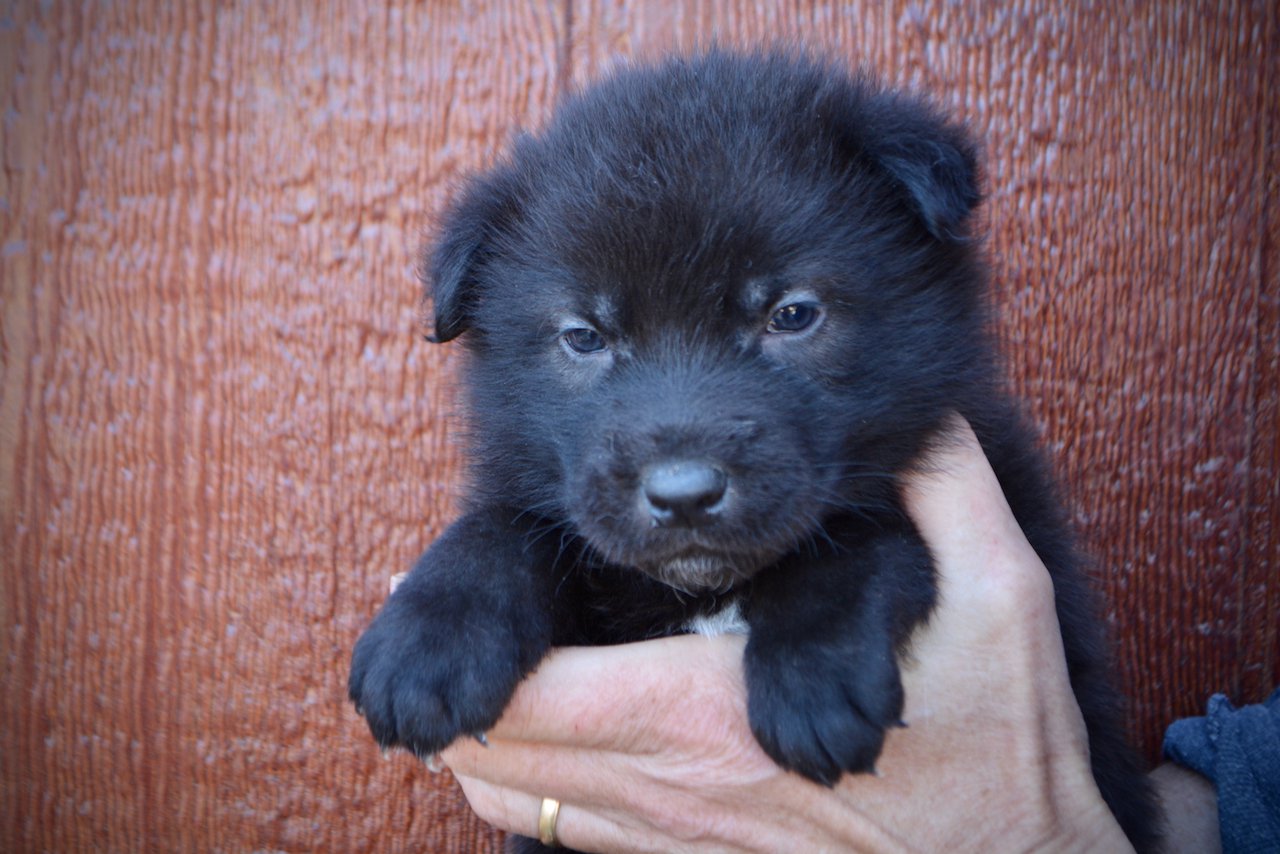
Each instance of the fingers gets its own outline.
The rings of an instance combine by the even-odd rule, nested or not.
[[[487,733],[488,747],[471,738],[460,738],[442,753],[445,764],[457,774],[480,777],[517,789],[542,791],[549,780],[557,786],[552,796],[584,803],[614,803],[627,799],[629,792],[610,790],[618,775],[600,771],[603,765],[642,775],[665,776],[657,766],[688,760],[698,767],[716,764],[706,756],[718,748],[730,749],[748,778],[776,770],[757,745],[745,722],[745,688],[741,668],[743,638],[681,636],[613,647],[556,649],[518,688],[501,720]]]
[[[654,715],[669,715],[673,710],[653,704],[653,695],[699,697],[711,693],[728,680],[740,682],[743,638],[731,636],[715,637],[683,636],[611,647],[555,649],[518,688],[502,718],[488,734],[489,739],[554,744],[629,752],[644,752],[646,727],[654,726]]]
[[[1050,575],[1014,517],[998,481],[971,427],[957,416],[922,467],[903,481],[903,502],[934,557],[939,575],[939,605],[930,620],[913,638],[914,658],[904,670],[908,701],[905,714],[908,722],[926,719],[953,704],[969,713],[980,713],[990,720],[1008,718],[1011,733],[1019,730],[1015,722],[1036,716],[1045,696],[1058,703],[1070,693]]]
[[[957,415],[921,467],[904,478],[902,493],[906,507],[941,570],[940,587],[941,599],[968,602],[979,600],[996,605],[1008,597],[1052,595],[1049,575],[1012,514],[999,482],[970,426]]]
[[[582,805],[596,806],[625,800],[629,793],[616,787],[619,772],[633,773],[644,760],[632,761],[629,755],[531,742],[490,739],[490,747],[486,748],[463,739],[441,754],[446,766],[458,777],[478,778],[513,790],[533,792]]]
[[[569,799],[561,800],[555,827],[558,844],[582,851],[636,852],[710,851],[714,852],[851,850],[889,854],[902,854],[911,849],[853,805],[832,796],[829,792],[793,778],[784,782],[789,792],[777,791],[755,801],[745,789],[730,807],[703,801],[686,793],[656,809],[653,804],[591,805]],[[457,778],[475,812],[485,821],[504,830],[532,838],[538,837],[538,821],[544,797],[460,774]]]
[[[903,498],[914,521],[940,563],[956,558],[967,558],[976,549],[990,547],[1012,528],[1017,529],[999,483],[977,439],[968,423],[956,416],[919,468],[904,479]]]
[[[557,842],[562,846],[585,852],[600,851],[658,851],[669,850],[655,834],[633,828],[625,828],[615,821],[590,810],[568,803],[561,803],[554,826]],[[538,826],[543,797],[528,794],[522,791],[495,785],[476,778],[457,776],[469,803],[477,814],[487,822],[506,831],[530,838],[538,838]]]

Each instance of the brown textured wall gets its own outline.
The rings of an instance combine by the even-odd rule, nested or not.
[[[492,850],[498,839],[471,817],[448,776],[432,777],[405,756],[383,762],[343,695],[347,652],[387,584],[451,518],[461,466],[448,421],[455,353],[420,342],[412,254],[458,174],[489,161],[514,128],[537,124],[559,91],[622,58],[706,42],[796,38],[870,64],[892,79],[925,88],[966,118],[986,143],[990,244],[1015,375],[1061,464],[1110,602],[1138,734],[1151,755],[1168,720],[1198,711],[1212,689],[1255,701],[1280,679],[1280,430],[1280,210],[1280,30],[1275,3],[959,4],[795,2],[622,4],[602,2],[156,3],[6,3],[0,7],[0,311],[0,850]]]

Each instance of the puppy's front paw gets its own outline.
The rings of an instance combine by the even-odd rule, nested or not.
[[[844,772],[872,772],[882,748],[887,727],[899,724],[903,703],[903,692],[896,660],[889,647],[853,654],[847,648],[795,649],[749,643],[745,659],[750,727],[764,750],[781,766],[827,786],[833,786]]]
[[[366,719],[375,738],[385,748],[400,744],[423,759],[437,753],[461,735],[482,736],[501,715],[524,672],[528,656],[512,628],[497,619],[463,621],[441,609],[415,607],[410,599],[392,600],[355,645],[348,694]]]

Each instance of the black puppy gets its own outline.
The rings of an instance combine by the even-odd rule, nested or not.
[[[916,462],[954,409],[973,425],[1028,538],[1053,575],[1070,676],[1086,720],[1095,777],[1128,836],[1142,849],[1155,842],[1150,790],[1124,741],[1094,606],[1045,472],[1004,390],[989,327],[984,268],[965,224],[978,201],[973,148],[962,133],[923,105],[815,61],[780,52],[746,56],[714,52],[622,72],[564,103],[543,133],[518,139],[509,158],[471,182],[448,216],[428,268],[439,342],[465,334],[474,492],[471,507],[426,553],[356,646],[349,691],[381,745],[403,745],[424,756],[495,724],[517,684],[553,645],[621,642],[675,633],[714,615],[739,614],[749,631],[745,658],[750,724],[764,750],[782,766],[829,786],[845,773],[870,770],[904,705],[897,656],[935,602],[935,575],[928,552],[899,503],[895,479]]]

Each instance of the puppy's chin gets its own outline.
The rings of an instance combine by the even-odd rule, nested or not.
[[[755,567],[743,566],[729,557],[712,554],[697,553],[677,556],[655,564],[641,567],[646,573],[665,584],[681,592],[693,595],[725,593],[754,574]]]

